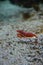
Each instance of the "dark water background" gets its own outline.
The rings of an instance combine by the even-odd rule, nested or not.
[[[7,22],[15,22],[19,19],[21,19],[21,16],[19,16],[23,13],[21,12],[26,12],[30,13],[34,12],[38,13],[33,9],[35,8],[23,8],[19,6],[15,5],[13,5],[7,0],[6,1],[0,2],[0,21]],[[41,10],[43,10],[43,4],[41,4],[39,5]]]

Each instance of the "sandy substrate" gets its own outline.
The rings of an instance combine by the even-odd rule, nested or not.
[[[4,14],[2,15],[6,18],[1,17],[0,20],[0,65],[43,65],[43,16],[39,16],[37,12],[37,15],[35,12],[34,16],[29,19],[25,21],[19,13],[17,15],[19,14],[19,16],[14,15],[16,16],[12,15],[14,14],[15,13],[14,12],[11,11],[5,7],[5,9],[3,10],[7,10],[6,11],[2,11],[3,8],[0,9],[1,11],[1,15]],[[38,38],[37,39],[38,42],[33,42],[34,40],[35,39],[31,39],[31,42],[29,38],[27,42],[27,39],[23,40],[25,39],[19,40],[21,39],[18,39],[16,30],[20,29],[18,30],[24,30],[28,32],[32,32],[36,34],[37,34]],[[8,13],[9,11],[10,13],[12,12],[13,13],[13,14],[10,15],[10,14],[8,15],[6,15],[6,12]],[[10,6],[7,4],[9,7],[10,9],[11,4]],[[14,8],[13,9],[15,8],[14,7],[12,5],[11,10],[12,10],[12,6]],[[4,5],[5,6],[5,2]],[[16,11],[14,10],[12,11]],[[37,43],[37,45],[35,44]]]

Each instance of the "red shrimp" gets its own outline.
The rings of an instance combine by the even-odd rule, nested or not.
[[[26,37],[37,37],[36,34],[30,32],[26,32],[22,30],[17,30],[18,34],[17,36]]]

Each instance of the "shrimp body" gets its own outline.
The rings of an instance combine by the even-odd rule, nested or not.
[[[19,36],[20,35],[22,37],[37,37],[36,34],[30,32],[26,32],[22,30],[17,30]]]

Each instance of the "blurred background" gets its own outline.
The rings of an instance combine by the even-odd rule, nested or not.
[[[27,16],[28,17],[27,13],[28,14],[34,12],[36,12],[43,11],[43,0],[29,0],[23,1],[25,0],[21,1],[23,0],[0,0],[0,19],[6,19],[12,16],[13,15],[17,17],[21,16],[19,15],[23,13],[24,17]],[[27,14],[24,14],[25,13]]]

